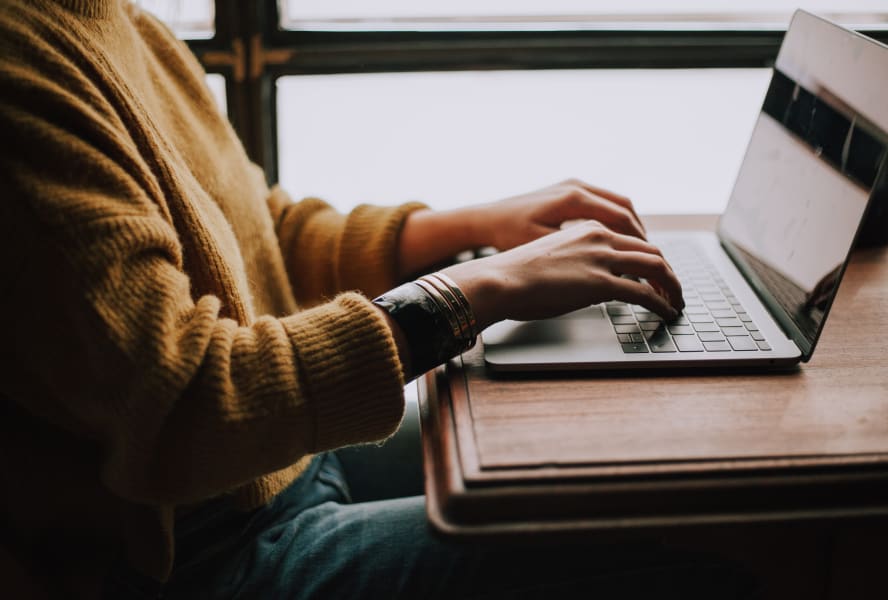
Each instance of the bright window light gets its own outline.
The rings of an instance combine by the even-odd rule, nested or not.
[[[224,76],[219,74],[206,74],[206,82],[213,96],[216,101],[220,111],[223,115],[227,114],[226,81]]]
[[[215,29],[214,25],[215,3],[211,0],[136,0],[136,4],[145,10],[152,13],[171,28],[180,39],[207,39],[213,37]]]
[[[884,29],[888,22],[888,8],[884,0],[744,0],[674,0],[667,3],[662,0],[614,0],[594,3],[583,0],[456,0],[441,1],[395,0],[281,0],[282,27],[294,29],[388,30],[409,29],[432,30],[636,28],[719,29],[755,28],[784,29],[795,9],[802,8],[831,18],[843,24]]]
[[[723,210],[769,81],[768,69],[690,70],[571,70],[368,74],[282,77],[278,82],[279,170],[281,183],[294,197],[320,196],[344,211],[361,202],[390,204],[419,199],[439,209],[498,199],[574,176],[630,196],[642,213],[717,213]]]

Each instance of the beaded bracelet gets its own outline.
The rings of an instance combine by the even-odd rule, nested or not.
[[[414,374],[421,374],[474,346],[478,334],[476,321],[466,297],[452,279],[441,273],[433,273],[393,289],[374,299],[373,303],[386,310],[403,331],[407,344]]]

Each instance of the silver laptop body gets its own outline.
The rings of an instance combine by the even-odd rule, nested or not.
[[[888,47],[803,11],[795,12],[773,70],[772,79],[725,213],[721,216],[717,232],[671,232],[650,235],[650,240],[661,248],[682,281],[687,307],[677,322],[665,323],[641,308],[613,302],[597,305],[554,319],[529,322],[506,321],[493,325],[482,333],[486,363],[491,369],[504,371],[743,366],[756,367],[785,367],[810,359],[874,191],[887,187],[888,171]]]

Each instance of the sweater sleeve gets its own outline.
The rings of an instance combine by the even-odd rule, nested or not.
[[[306,454],[390,435],[403,412],[402,377],[393,340],[379,312],[362,296],[349,292],[316,307],[281,318],[263,317],[246,324],[225,317],[225,307],[217,294],[194,295],[173,218],[163,210],[154,166],[143,159],[116,113],[105,106],[96,91],[64,77],[65,69],[38,76],[11,60],[0,62],[0,127],[4,138],[0,146],[0,204],[4,338],[0,375],[4,393],[63,432],[94,443],[101,456],[101,479],[115,494],[140,503],[178,504],[210,497],[287,466]]]
[[[268,201],[290,282],[297,300],[304,304],[311,304],[345,290],[358,290],[371,298],[397,284],[398,260],[398,240],[406,217],[412,212],[426,207],[422,203],[412,202],[396,207],[358,206],[347,215],[342,215],[320,199],[309,198],[295,204],[280,187],[274,187]]]

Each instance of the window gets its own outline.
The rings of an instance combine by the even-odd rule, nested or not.
[[[207,39],[212,38],[215,32],[214,21],[214,11],[215,7],[212,0],[190,0],[186,2],[178,0],[137,0],[137,4],[143,9],[149,11],[163,21],[182,39]]]
[[[278,80],[279,181],[295,195],[320,195],[344,211],[360,201],[395,202],[418,198],[439,209],[498,198],[574,175],[632,196],[640,212],[720,212],[724,206],[770,74],[767,69],[619,69],[599,70],[519,70],[289,76]],[[542,44],[541,53],[548,52],[546,35],[582,32],[609,34],[614,31],[777,32],[787,24],[798,0],[753,0],[740,4],[723,0],[676,0],[665,8],[659,0],[629,0],[595,4],[580,0],[455,0],[448,2],[290,0],[281,3],[281,27],[302,33],[338,32],[344,42],[347,32],[426,32],[428,43],[441,40],[437,32],[535,32],[511,43],[513,53]],[[870,28],[888,23],[888,14],[880,1],[809,0],[802,5],[842,22]],[[676,66],[706,66],[710,59],[705,48],[673,57]],[[562,36],[547,42],[556,47],[558,38],[573,45],[576,54],[583,54],[582,39]],[[773,55],[780,40],[772,37],[772,46],[756,60],[763,67]],[[487,37],[488,49],[504,38]],[[625,44],[627,40],[612,36],[608,39]],[[662,39],[664,49],[676,40]],[[548,53],[556,67],[557,53]]]
[[[795,9],[802,8],[850,26],[881,29],[888,21],[888,11],[883,0],[749,0],[739,3],[734,0],[676,0],[666,3],[661,0],[627,0],[593,3],[583,0],[452,0],[446,2],[419,2],[408,0],[380,0],[373,2],[358,0],[282,0],[281,27],[297,30],[377,31],[382,30],[505,30],[524,29],[541,30],[630,28],[635,29],[743,29],[758,28],[779,30],[785,27]]]
[[[573,175],[631,195],[642,212],[719,212],[724,205],[785,28],[794,9],[801,6],[888,42],[888,7],[883,0],[681,0],[626,0],[591,3],[585,0],[454,0],[438,2],[408,0],[205,0],[140,0],[143,6],[166,5],[167,16],[216,79],[211,81],[226,99],[229,116],[253,159],[263,165],[270,182],[280,181],[295,196],[320,195],[344,210],[359,202],[394,203],[417,198],[440,208],[501,197]]]
[[[722,210],[770,77],[766,69],[670,70],[626,70],[622,69],[374,74],[281,77],[277,85],[281,184],[296,196],[319,195],[344,211],[359,202],[399,202],[416,199],[441,209],[494,199],[531,190],[573,175],[631,196],[641,213],[690,213]]]

